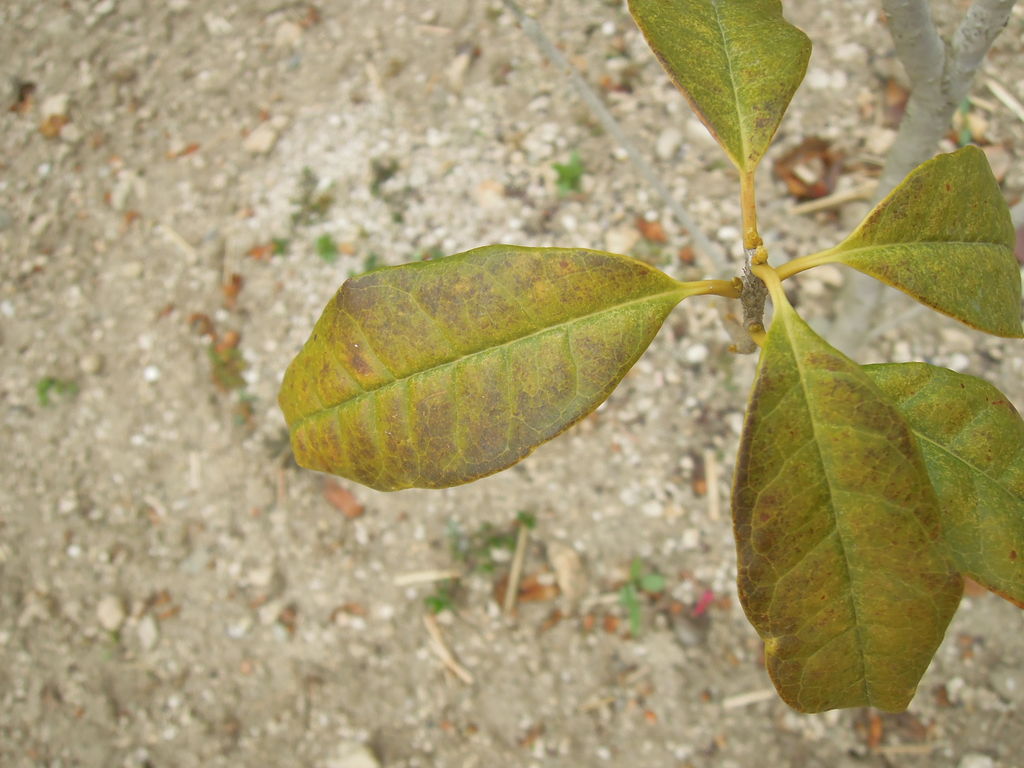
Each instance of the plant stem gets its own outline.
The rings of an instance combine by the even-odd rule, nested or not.
[[[744,248],[749,251],[762,245],[762,240],[758,233],[754,170],[746,172],[741,172],[741,206],[743,226],[743,238]]]
[[[780,280],[785,280],[800,272],[832,261],[832,249],[828,249],[816,253],[799,257],[791,260],[779,266],[775,270]]]
[[[909,172],[933,155],[939,140],[947,131],[954,111],[967,95],[976,72],[993,42],[1006,25],[1016,0],[974,0],[955,31],[950,44],[945,44],[934,23],[928,0],[882,0],[897,55],[911,80],[912,90],[895,142],[889,152],[873,201],[877,202],[890,192]],[[878,316],[883,287],[872,279],[853,274],[845,282],[838,297],[837,317],[832,329],[833,344],[853,352],[869,336],[864,332]]]

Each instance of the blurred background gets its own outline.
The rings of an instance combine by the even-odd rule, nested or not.
[[[548,63],[503,2],[482,0],[338,0],[322,3],[106,0],[9,0],[0,14],[0,415],[0,764],[14,766],[593,766],[1017,766],[1024,748],[1024,620],[1019,608],[971,587],[908,713],[890,716],[865,709],[799,716],[778,700],[763,669],[760,642],[737,602],[728,488],[755,357],[731,355],[718,300],[688,299],[610,400],[586,420],[512,470],[458,489],[383,494],[296,468],[275,398],[282,373],[343,279],[372,267],[438,257],[493,242],[580,246],[629,253],[684,278],[732,277],[741,251],[736,173],[669,82],[619,1],[522,2],[731,266],[713,276],[701,251],[562,71]],[[759,173],[761,227],[775,263],[835,244],[859,222],[906,101],[906,85],[876,0],[853,0],[839,5],[788,4],[786,15],[816,43],[807,76]],[[859,361],[923,360],[985,377],[1024,408],[1024,356],[1020,342],[985,337],[891,293],[856,351]],[[1024,9],[1018,6],[947,138],[947,151],[969,141],[983,146],[1011,205],[1024,193]],[[787,282],[796,305],[820,328],[830,323],[845,272],[827,266]],[[504,583],[517,545],[526,555],[515,615],[502,613]],[[964,3],[935,9],[953,22]]]

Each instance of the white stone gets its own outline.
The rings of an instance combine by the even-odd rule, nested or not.
[[[271,124],[265,122],[256,127],[243,141],[243,148],[250,153],[256,155],[267,154],[272,150],[278,139],[278,132]]]
[[[101,599],[97,606],[96,613],[98,622],[103,629],[110,632],[114,632],[118,630],[124,622],[126,615],[125,609],[123,603],[117,596],[111,595],[107,595]]]
[[[681,131],[674,127],[669,126],[662,130],[658,137],[655,147],[656,154],[659,159],[665,161],[671,160],[679,149],[683,141],[683,135]]]
[[[303,33],[303,29],[299,24],[289,21],[284,21],[277,29],[275,34],[274,45],[278,47],[295,47],[300,41]]]
[[[635,228],[629,225],[621,225],[607,231],[605,235],[605,249],[613,253],[627,254],[635,247],[642,237],[641,233]]]
[[[68,115],[69,109],[69,96],[65,93],[50,95],[42,102],[40,111],[44,119],[52,117],[64,117]]]
[[[156,365],[149,365],[144,368],[143,375],[144,380],[149,383],[153,383],[159,380],[161,376],[161,371]]]
[[[990,756],[979,753],[968,753],[963,756],[959,762],[957,768],[995,768],[995,762]]]
[[[706,345],[700,344],[694,344],[686,349],[684,353],[684,358],[687,363],[694,364],[700,364],[706,361],[709,355],[709,351]]]
[[[353,742],[343,742],[335,751],[334,755],[325,762],[325,768],[379,768],[379,761],[367,747],[361,744]]]
[[[144,650],[148,651],[153,649],[159,641],[159,629],[156,621],[152,616],[147,614],[139,622],[136,630],[140,645]]]
[[[100,372],[103,368],[104,360],[102,356],[97,353],[87,353],[80,358],[79,363],[80,370],[87,375],[94,375]]]
[[[819,68],[814,68],[807,72],[805,82],[811,89],[820,90],[829,88],[831,84],[831,75],[826,71]]]
[[[203,21],[208,33],[213,36],[225,36],[231,34],[233,29],[231,24],[224,18],[216,15],[210,12],[203,15]]]
[[[896,130],[881,126],[874,126],[869,128],[865,143],[866,147],[872,154],[884,156],[892,146],[896,137]]]
[[[493,209],[501,207],[504,201],[505,195],[505,188],[499,181],[492,179],[486,179],[477,186],[475,192],[475,197],[479,206],[484,209]]]

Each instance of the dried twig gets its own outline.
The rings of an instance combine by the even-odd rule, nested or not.
[[[763,689],[730,696],[723,700],[722,705],[724,709],[732,709],[744,707],[775,698],[775,692],[771,689]]]
[[[176,245],[191,259],[195,259],[197,255],[196,249],[180,234],[170,225],[166,223],[160,223],[158,226],[167,238]]]
[[[434,615],[425,614],[422,619],[430,637],[429,647],[447,669],[453,673],[457,678],[467,685],[471,685],[474,681],[472,676],[467,669],[458,663],[444,641]]]
[[[634,147],[617,121],[598,96],[566,58],[553,44],[536,21],[525,13],[514,0],[503,0],[503,4],[517,19],[524,31],[545,58],[568,78],[607,132],[618,142],[640,174],[662,199],[680,226],[688,232],[702,259],[702,266],[710,274],[723,274],[727,269],[726,259],[721,249],[708,239],[683,206],[677,201],[650,164]]]
[[[789,212],[794,215],[805,215],[837,207],[851,201],[871,199],[877,185],[874,180],[849,189],[836,192],[826,196],[794,205]]]
[[[511,615],[514,610],[517,598],[524,565],[529,532],[529,526],[520,523],[518,527],[516,546],[512,562],[503,602],[503,610],[506,615]]]
[[[996,98],[1020,120],[1024,122],[1024,105],[1008,90],[998,82],[991,78],[987,78],[985,82],[986,86]]]

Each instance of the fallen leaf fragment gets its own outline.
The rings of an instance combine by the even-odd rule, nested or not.
[[[353,493],[332,479],[326,479],[323,486],[323,497],[349,520],[357,519],[364,514],[364,507],[358,500]]]
[[[649,220],[642,216],[635,218],[635,226],[645,240],[655,243],[664,244],[669,240],[662,224],[656,220]]]
[[[818,199],[832,193],[842,169],[842,155],[832,148],[830,143],[818,137],[808,137],[799,145],[775,161],[773,168],[774,175],[785,183],[790,194],[800,200]]]
[[[236,308],[238,296],[244,284],[244,279],[239,273],[232,273],[228,279],[222,286],[222,291],[224,298],[224,306],[228,309],[232,310]]]

